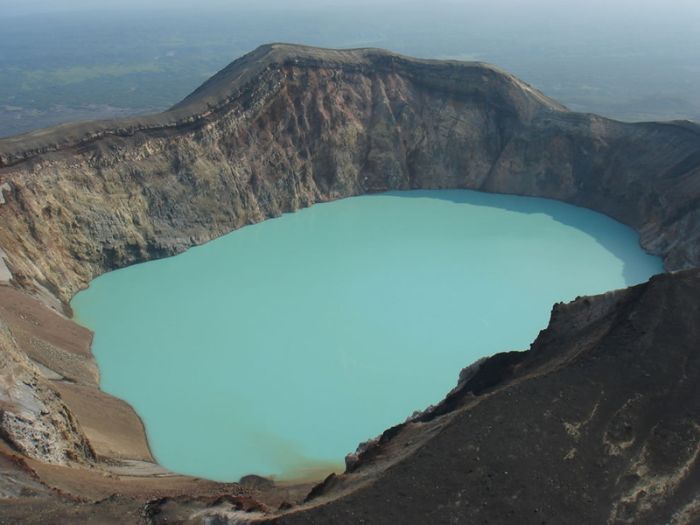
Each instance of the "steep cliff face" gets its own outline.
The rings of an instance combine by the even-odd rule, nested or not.
[[[0,210],[0,244],[15,282],[27,289],[48,291],[63,302],[97,274],[138,261],[173,254],[241,226],[320,201],[380,190],[419,188],[468,188],[557,198],[606,213],[640,230],[644,247],[664,256],[670,270],[700,264],[700,127],[690,123],[624,124],[593,116],[572,113],[510,75],[483,64],[414,60],[378,50],[334,51],[283,45],[265,46],[235,62],[170,111],[160,115],[106,123],[71,125],[0,141],[0,183],[6,188]]]

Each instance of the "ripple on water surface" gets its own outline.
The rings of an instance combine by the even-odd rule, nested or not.
[[[480,357],[504,350],[525,349],[547,323],[552,304],[641,282],[662,270],[661,261],[642,252],[636,232],[602,215],[562,203],[540,199],[453,190],[400,192],[351,198],[319,205],[245,228],[174,257],[133,266],[98,277],[71,302],[80,321],[96,332],[93,348],[101,370],[103,389],[130,402],[143,418],[153,452],[161,464],[175,471],[229,482],[249,473],[293,477],[341,468],[344,456],[362,442],[439,399],[455,385],[459,370]]]

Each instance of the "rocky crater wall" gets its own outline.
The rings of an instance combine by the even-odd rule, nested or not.
[[[64,302],[100,273],[140,261],[174,254],[244,225],[321,201],[388,189],[465,188],[554,198],[601,211],[639,230],[644,248],[664,257],[669,270],[700,265],[700,127],[691,123],[624,124],[592,115],[573,113],[511,76],[485,64],[420,61],[376,50],[334,51],[283,45],[264,46],[229,66],[169,112],[144,119],[67,126],[0,141],[0,180],[5,202],[0,205],[0,244],[15,284]]]
[[[697,458],[698,442],[698,270],[661,276],[645,285],[556,307],[549,327],[528,352],[500,354],[470,367],[443,403],[388,431],[349,459],[347,472],[316,487],[278,488],[252,476],[252,485],[221,485],[167,474],[152,461],[141,422],[128,405],[99,391],[97,370],[89,350],[91,334],[65,317],[71,296],[101,273],[141,261],[172,255],[245,225],[316,203],[364,193],[398,189],[460,188],[554,198],[603,212],[637,229],[646,250],[662,256],[669,271],[700,266],[700,125],[688,122],[624,124],[593,115],[574,113],[514,77],[487,64],[418,60],[375,49],[341,51],[277,44],[264,46],[232,63],[175,107],[163,114],[113,121],[71,124],[0,140],[0,498],[5,496],[0,522],[111,523],[136,522],[241,523],[273,516],[281,504],[280,523],[432,522],[481,519],[493,523],[540,523],[547,519],[573,523],[692,523],[699,519]],[[303,512],[285,510],[308,495]]]

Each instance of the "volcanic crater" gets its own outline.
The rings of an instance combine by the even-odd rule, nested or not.
[[[69,124],[0,140],[0,429],[0,522],[55,523],[208,523],[274,522],[279,523],[544,523],[693,523],[700,519],[700,209],[700,125],[691,122],[625,123],[571,111],[509,74],[488,64],[414,59],[379,49],[335,50],[271,43],[235,61],[170,110],[160,114],[114,121]],[[550,323],[526,352],[505,352],[464,367],[457,385],[442,402],[363,445],[346,460],[346,472],[316,483],[277,484],[253,475],[226,485],[169,473],[153,461],[139,418],[126,403],[99,391],[99,374],[90,350],[92,333],[72,321],[69,300],[99,274],[135,263],[173,255],[238,228],[319,202],[382,191],[412,189],[466,189],[551,198],[599,211],[639,231],[642,247],[663,258],[667,273],[634,287],[553,306]]]

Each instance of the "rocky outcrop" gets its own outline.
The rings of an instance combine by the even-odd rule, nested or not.
[[[236,61],[171,110],[160,115],[103,123],[67,125],[0,141],[0,184],[10,187],[0,208],[0,242],[15,283],[35,293],[50,294],[65,302],[97,274],[139,261],[173,254],[241,226],[321,201],[374,191],[416,188],[467,188],[556,198],[601,211],[638,229],[645,248],[664,257],[669,270],[700,264],[700,127],[690,123],[623,124],[592,115],[572,113],[519,80],[485,64],[417,60],[378,50],[335,51],[284,45],[268,45]]]
[[[6,325],[0,320],[0,437],[16,450],[29,457],[49,463],[66,464],[91,462],[94,458],[93,451],[72,413],[62,401],[60,397],[44,380],[39,369],[18,346]]]
[[[264,46],[232,63],[175,107],[162,114],[121,120],[67,125],[0,140],[0,465],[2,494],[20,494],[0,510],[0,521],[81,523],[97,513],[103,522],[144,521],[235,522],[266,519],[283,509],[279,523],[358,522],[451,522],[692,523],[698,516],[698,367],[700,290],[697,270],[663,276],[638,287],[555,307],[551,324],[527,353],[502,353],[468,368],[444,401],[390,430],[349,457],[347,473],[329,478],[319,487],[275,487],[265,483],[224,485],[170,475],[153,463],[140,421],[127,404],[99,392],[97,370],[89,350],[90,334],[49,307],[69,313],[68,300],[98,274],[136,262],[171,255],[242,226],[321,201],[388,189],[465,188],[553,198],[601,211],[639,230],[644,248],[663,257],[670,271],[700,266],[700,126],[689,122],[624,124],[593,115],[573,113],[512,76],[487,64],[418,60],[375,49],[341,51],[276,44]]]
[[[345,523],[490,523],[494,524],[589,523],[630,524],[662,523],[689,524],[700,521],[700,302],[700,269],[656,277],[640,286],[555,306],[548,329],[543,331],[527,353],[497,355],[483,362],[470,378],[433,410],[384,434],[373,447],[365,449],[354,469],[317,489],[307,509],[273,520],[278,524]]]

